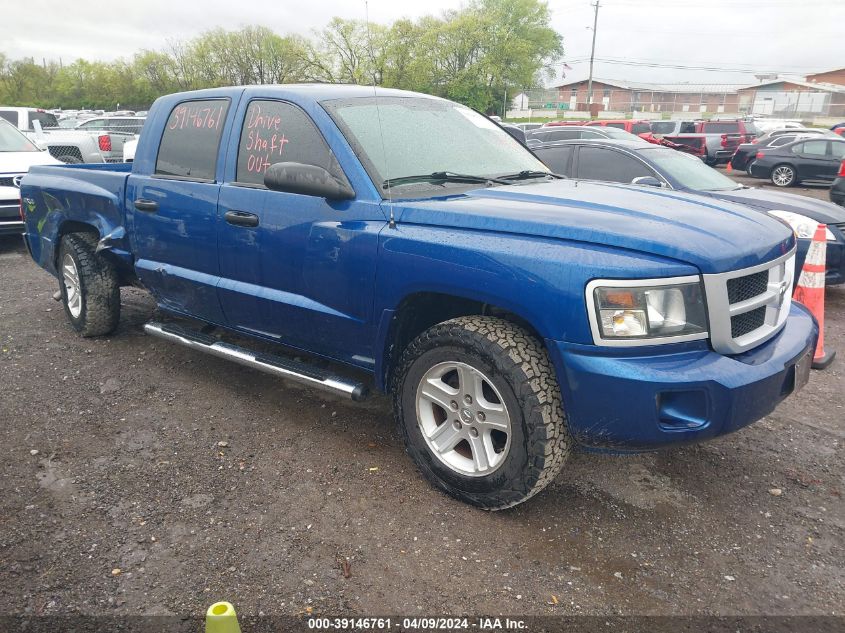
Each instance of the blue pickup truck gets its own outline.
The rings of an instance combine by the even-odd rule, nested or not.
[[[456,497],[486,509],[508,508],[529,498],[555,479],[572,450],[637,451],[703,440],[739,429],[763,417],[807,381],[818,329],[810,313],[791,301],[796,240],[790,228],[778,220],[736,204],[653,188],[565,179],[554,174],[494,122],[459,104],[417,93],[351,86],[292,85],[225,88],[170,95],[157,100],[150,113],[133,164],[34,167],[21,183],[27,246],[36,263],[57,277],[67,319],[82,336],[109,335],[119,322],[120,286],[136,284],[151,292],[165,317],[144,326],[148,334],[359,401],[372,389],[389,393],[408,452],[429,481]]]

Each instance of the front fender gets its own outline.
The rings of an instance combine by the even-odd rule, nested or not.
[[[584,293],[588,281],[598,278],[654,278],[699,274],[693,266],[666,258],[600,245],[528,236],[399,223],[395,229],[385,229],[380,236],[378,269],[376,279],[375,313],[378,330],[375,349],[384,350],[389,342],[391,317],[406,297],[422,292],[435,293],[476,301],[506,310],[525,320],[542,338],[592,345]]]

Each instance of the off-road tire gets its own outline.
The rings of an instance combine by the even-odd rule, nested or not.
[[[395,416],[407,450],[425,477],[437,487],[460,500],[488,510],[500,510],[522,503],[539,492],[555,479],[572,449],[573,442],[568,430],[557,378],[547,353],[539,341],[522,328],[504,319],[484,316],[468,316],[454,319],[435,325],[416,338],[404,351],[393,375],[392,386]],[[501,466],[488,476],[470,477],[456,472],[436,457],[426,443],[417,419],[416,397],[420,380],[432,366],[447,361],[468,363],[489,376],[502,396],[511,418],[512,437],[509,450]]]
[[[112,333],[117,327],[120,315],[120,288],[119,279],[113,265],[95,252],[97,242],[96,237],[83,233],[66,234],[62,239],[58,262],[60,293],[66,316],[75,330],[85,337],[93,337]],[[66,254],[74,260],[78,272],[81,300],[81,310],[78,317],[73,316],[69,308],[67,291],[62,275],[62,264]]]

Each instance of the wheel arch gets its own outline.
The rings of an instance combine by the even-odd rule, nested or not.
[[[545,338],[526,315],[507,307],[503,307],[504,302],[490,302],[464,295],[431,291],[417,291],[403,297],[394,310],[385,311],[379,328],[380,332],[379,338],[375,380],[377,390],[386,391],[399,358],[409,343],[426,330],[434,325],[457,317],[475,315],[500,317],[522,327],[538,340],[539,344],[545,349]]]

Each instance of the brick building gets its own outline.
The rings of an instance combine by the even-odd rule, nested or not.
[[[812,83],[822,83],[840,85],[845,86],[845,68],[841,68],[839,69],[827,71],[806,76],[806,81]]]
[[[593,103],[601,110],[628,112],[651,112],[730,113],[738,112],[738,85],[721,85],[699,86],[684,84],[657,84],[601,79],[593,79]],[[588,80],[580,80],[559,85],[555,88],[560,109],[587,111]]]

